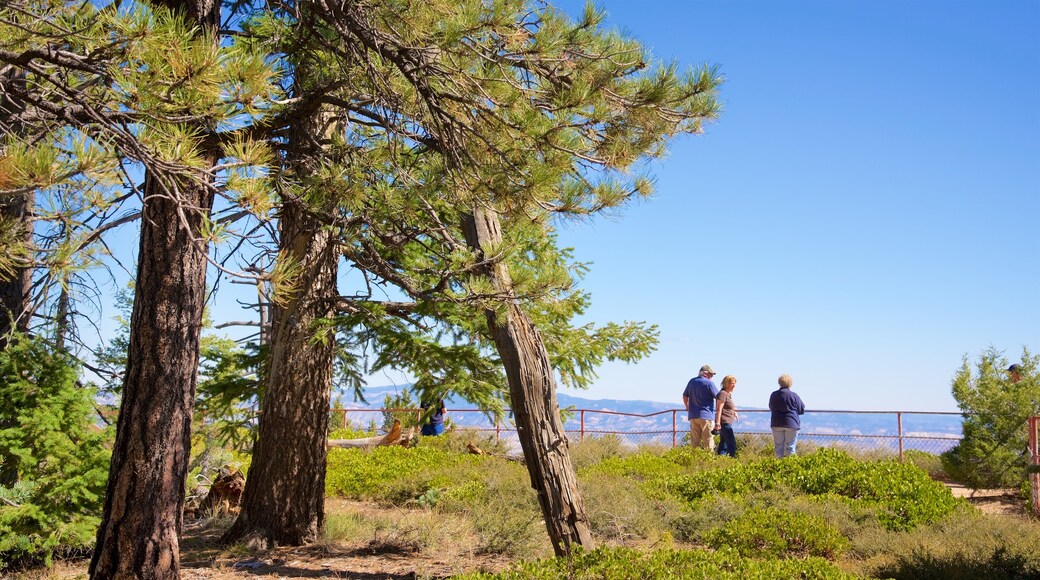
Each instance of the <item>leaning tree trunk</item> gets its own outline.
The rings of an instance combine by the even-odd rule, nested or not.
[[[179,541],[190,451],[190,436],[198,367],[208,248],[200,232],[214,204],[213,189],[204,183],[181,178],[168,178],[161,184],[157,175],[147,172],[145,178],[139,254],[126,369],[102,520],[89,570],[91,578],[179,578]],[[220,4],[215,0],[160,0],[174,10],[184,10],[191,20],[214,30],[219,24]],[[206,160],[212,167],[218,159],[214,153]]]
[[[510,301],[504,312],[486,309],[487,322],[506,372],[513,414],[532,484],[537,493],[548,533],[556,554],[560,556],[568,554],[574,545],[592,548],[591,532],[574,469],[570,459],[568,443],[559,414],[554,374],[542,339],[528,316],[515,301]],[[502,239],[499,217],[493,210],[478,207],[471,216],[466,216],[464,228],[468,245],[480,252],[487,248],[500,246]],[[495,263],[487,267],[484,273],[490,276],[497,292],[512,297],[512,286],[507,264]]]
[[[286,200],[279,216],[282,256],[298,265],[301,273],[285,303],[272,302],[271,312],[272,324],[267,388],[262,400],[258,435],[237,520],[224,536],[224,541],[243,540],[254,546],[301,545],[316,540],[324,523],[325,482],[329,409],[335,339],[332,329],[319,329],[317,322],[332,317],[335,300],[338,254],[333,237],[309,212],[304,201]],[[315,332],[329,332],[328,336],[316,337]]]

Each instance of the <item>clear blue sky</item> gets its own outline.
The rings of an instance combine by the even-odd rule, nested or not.
[[[1025,347],[1040,350],[1040,277],[1038,273],[1040,201],[1040,1],[733,1],[604,0],[609,24],[644,42],[656,57],[688,64],[714,63],[727,79],[722,89],[723,115],[701,135],[675,141],[668,158],[654,165],[658,193],[614,218],[564,227],[561,240],[592,266],[582,285],[594,295],[589,320],[643,320],[660,325],[661,343],[657,353],[635,365],[607,365],[585,397],[675,401],[702,363],[738,378],[735,400],[744,406],[765,406],[780,373],[792,374],[795,389],[812,409],[956,411],[949,385],[965,354],[974,359],[990,345],[1017,359]],[[583,2],[554,3],[577,15]]]

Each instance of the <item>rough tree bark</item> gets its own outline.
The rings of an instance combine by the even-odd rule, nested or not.
[[[285,199],[279,217],[281,257],[300,268],[295,288],[280,305],[275,299],[270,306],[272,324],[267,388],[262,400],[258,435],[237,520],[224,536],[224,541],[243,540],[255,546],[300,545],[316,540],[324,523],[325,482],[329,409],[334,351],[334,334],[316,338],[316,322],[331,317],[338,292],[336,283],[339,253],[333,237],[309,211],[304,200]],[[295,122],[295,148],[313,141],[318,123]],[[303,176],[305,169],[302,163],[296,172]],[[300,160],[307,156],[301,150]]]
[[[570,460],[568,443],[559,414],[554,373],[541,337],[528,316],[515,301],[509,301],[504,313],[489,308],[484,314],[506,372],[513,414],[532,484],[538,495],[549,537],[558,556],[567,555],[575,544],[590,549],[593,544],[590,528],[574,468]],[[463,225],[468,246],[483,254],[489,249],[497,247],[503,242],[498,214],[490,209],[477,207],[472,215],[465,216]],[[509,296],[514,294],[507,264],[496,262],[487,266],[483,273],[490,277],[498,294]]]
[[[29,264],[15,266],[6,276],[0,271],[0,352],[7,348],[12,332],[27,333],[32,313],[31,286],[32,269]],[[0,71],[0,135],[21,133],[21,128],[14,119],[25,109],[21,103],[9,97],[17,85],[24,89],[25,77],[24,72],[13,68]],[[32,226],[31,217],[35,202],[35,190],[16,196],[0,196],[0,219],[21,228],[21,233],[27,246],[32,243]],[[18,473],[12,457],[5,461],[0,458],[0,486],[11,487],[18,481]],[[8,428],[10,425],[0,425],[0,428]]]
[[[5,349],[10,334],[15,331],[27,333],[32,312],[31,303],[31,268],[29,264],[16,267],[10,276],[0,276],[0,350]],[[11,68],[0,72],[0,136],[7,134],[21,134],[20,127],[14,119],[24,110],[23,104],[9,97],[17,86],[24,88],[25,78],[24,71]],[[20,225],[26,244],[32,244],[32,229],[31,218],[35,202],[35,190],[29,190],[23,194],[12,196],[0,196],[0,219]]]
[[[324,521],[325,475],[334,336],[315,340],[315,320],[331,317],[336,291],[336,267],[338,255],[329,232],[323,231],[319,223],[308,215],[299,202],[285,204],[279,217],[284,251],[303,267],[299,293],[283,306],[272,304],[272,339],[270,349],[269,381],[261,405],[258,440],[254,450],[238,519],[223,537],[227,541],[243,539],[255,545],[299,545],[316,540]]]
[[[127,364],[103,514],[89,571],[92,578],[179,578],[179,540],[190,450],[190,433],[197,378],[201,324],[204,304],[208,245],[201,240],[200,228],[212,209],[214,191],[204,184],[180,179],[171,192],[165,191],[155,175],[146,173],[139,253]],[[215,0],[168,1],[163,3],[205,27],[215,28],[219,24],[220,4]],[[216,164],[215,153],[207,161]]]
[[[31,302],[31,267],[27,264],[15,268],[12,276],[0,276],[0,350],[5,349],[10,334],[15,331],[24,333],[28,331],[32,313]],[[35,201],[35,193],[31,191],[13,198],[0,198],[0,215],[6,221],[21,223],[26,244],[32,244],[32,227],[30,219]]]

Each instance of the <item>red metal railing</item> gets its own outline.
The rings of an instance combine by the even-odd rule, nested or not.
[[[803,430],[799,435],[799,441],[810,441],[822,446],[840,445],[862,449],[881,449],[896,453],[902,461],[905,450],[910,449],[940,453],[954,446],[961,438],[948,432],[937,432],[922,428],[907,430],[905,420],[922,422],[924,418],[939,416],[960,417],[960,413],[948,412],[809,410],[803,421]],[[685,409],[670,409],[647,414],[587,409],[569,409],[564,431],[574,434],[579,442],[587,437],[616,436],[631,444],[654,443],[678,446],[688,431]],[[516,440],[516,431],[508,420],[489,420],[482,411],[475,409],[449,409],[449,417],[456,426],[494,435],[496,440]],[[768,409],[747,409],[739,411],[742,418],[735,430],[740,434],[772,436],[768,424]],[[420,411],[416,409],[333,409],[334,423],[347,427],[349,423],[348,417],[362,417],[361,424],[369,422],[384,413],[414,414],[418,420]],[[845,421],[846,431],[828,426],[834,424],[834,415],[863,416],[860,421],[852,419]],[[893,417],[894,423],[890,427],[867,416]]]
[[[1040,416],[1031,416],[1028,420],[1030,463],[1032,469],[1030,473],[1031,495],[1034,514],[1040,514],[1040,474],[1037,470],[1040,465],[1040,452],[1038,452],[1038,423],[1040,423]]]

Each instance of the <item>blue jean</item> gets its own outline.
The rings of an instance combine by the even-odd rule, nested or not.
[[[798,429],[782,427],[772,427],[772,431],[774,440],[774,449],[776,458],[780,458],[796,454],[796,448]]]
[[[444,427],[443,423],[430,424],[428,423],[422,426],[421,430],[421,434],[425,436],[438,436],[444,432]]]
[[[731,424],[721,424],[721,428],[719,433],[720,437],[720,441],[717,450],[717,455],[728,455],[735,458],[737,456],[736,452],[737,448],[736,445],[735,434]]]

